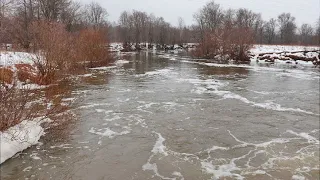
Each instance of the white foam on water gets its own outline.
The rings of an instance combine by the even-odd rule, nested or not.
[[[276,94],[289,94],[296,93],[296,91],[288,91],[284,92],[270,91],[259,91],[247,89],[248,91],[253,92],[257,94],[265,95]]]
[[[181,62],[193,64],[197,64],[206,66],[215,67],[222,67],[241,68],[245,68],[252,71],[259,72],[276,72],[276,76],[281,77],[290,77],[305,80],[318,80],[320,79],[319,74],[314,72],[306,71],[295,69],[286,69],[269,67],[265,67],[253,65],[249,65],[225,64],[211,63],[199,62],[195,61],[188,59],[190,60],[181,60]]]
[[[82,75],[78,75],[78,77],[90,77],[94,75],[92,74],[86,74]]]
[[[121,93],[126,92],[131,92],[133,90],[129,89],[121,89],[117,91]]]
[[[122,115],[122,113],[114,113],[114,111],[112,110],[99,109],[95,109],[96,112],[100,113],[104,113],[106,116],[104,120],[110,122],[122,119],[123,118],[119,115]]]
[[[145,119],[140,115],[136,114],[134,115],[130,115],[128,119],[131,121],[135,121],[136,122],[135,125],[139,125],[143,128],[148,128],[148,126],[146,122],[145,123]]]
[[[317,115],[312,112],[300,109],[301,108],[291,108],[283,107],[279,104],[272,102],[259,103],[249,100],[248,99],[237,94],[233,93],[229,91],[221,91],[217,90],[215,91],[210,91],[210,92],[218,95],[223,97],[225,99],[236,99],[241,101],[247,104],[249,104],[253,106],[262,108],[270,110],[278,111],[283,112],[296,112],[303,113],[311,115]]]
[[[202,169],[207,173],[209,174],[213,174],[213,179],[219,179],[225,177],[229,177],[241,180],[245,178],[244,177],[238,174],[234,173],[231,172],[236,171],[242,170],[234,164],[235,163],[231,161],[229,164],[227,164],[215,166],[210,162],[201,162]]]
[[[158,139],[155,144],[152,150],[152,152],[156,154],[157,153],[164,154],[162,155],[168,156],[168,153],[166,152],[166,148],[163,144],[165,140],[160,133],[155,133],[158,135]]]
[[[120,132],[116,132],[111,130],[110,128],[98,129],[92,127],[89,131],[89,133],[90,133],[102,136],[107,137],[111,139],[117,136],[125,135],[131,133],[129,132],[131,131],[127,130]],[[104,132],[101,131],[105,130],[104,131]]]
[[[252,103],[254,106],[263,108],[271,110],[280,111],[284,111],[282,112],[286,111],[297,112],[308,114],[311,115],[315,115],[314,113],[309,111],[303,110],[299,108],[289,108],[283,107],[279,104],[272,102],[260,103],[256,103],[252,102]]]
[[[131,62],[127,60],[118,60],[114,63],[118,66],[124,66],[122,65],[127,64]]]
[[[181,179],[181,180],[185,180],[184,179],[183,175],[179,172],[176,171],[171,174],[174,176],[182,178]]]
[[[145,164],[142,166],[143,171],[148,171],[146,170],[153,171],[155,175],[156,176],[164,180],[176,180],[176,178],[172,178],[163,176],[160,174],[159,174],[157,165],[155,163],[151,164],[149,162]],[[180,179],[182,180],[185,178]]]
[[[298,79],[307,80],[319,80],[319,78],[320,78],[318,73],[310,71],[306,71],[297,69],[285,69],[266,67],[254,66],[250,66],[250,68],[249,69],[256,72],[263,73],[274,72],[275,75],[279,77],[290,77]]]
[[[84,105],[77,108],[75,109],[88,109],[101,106],[109,106],[112,104],[106,103],[89,103],[86,105]]]
[[[114,112],[113,110],[97,109],[94,109],[97,111],[95,112],[102,113],[108,114]]]
[[[290,145],[290,142],[298,140],[308,140],[308,142],[318,146],[313,147],[313,151],[319,148],[319,141],[316,140],[307,133],[296,133],[289,130],[288,132],[298,137],[299,138],[280,138],[272,139],[269,141],[258,143],[252,143],[243,141],[239,139],[229,131],[230,136],[240,144],[229,147],[225,147],[213,146],[213,147],[203,151],[202,152],[207,152],[209,157],[201,161],[202,168],[204,172],[208,173],[213,175],[213,179],[220,179],[226,177],[237,179],[245,179],[245,175],[266,175],[273,179],[273,177],[266,172],[269,170],[273,171],[274,168],[278,169],[281,168],[288,170],[292,168],[290,163],[305,163],[304,160],[314,157],[314,151],[303,153],[293,152],[289,155],[288,153],[283,152],[284,150],[279,151],[276,147],[281,144],[286,144]],[[252,149],[245,154],[239,157],[230,158],[222,159],[223,164],[219,163],[209,159],[217,160],[215,156],[211,158],[211,153],[215,151],[233,151],[241,148],[248,148]],[[311,165],[309,160],[305,165],[310,165],[311,167],[303,167],[301,171],[301,169],[291,169],[292,174],[293,173],[297,172],[302,173],[307,173],[312,170],[320,170],[316,159]],[[265,163],[254,167],[250,165],[253,160],[259,156],[260,154],[263,158],[266,154],[268,158]],[[236,163],[240,160],[245,160],[246,158],[246,163],[243,165]],[[196,154],[203,154],[200,152]],[[290,162],[287,164],[283,162]],[[275,150],[272,148],[275,147]],[[304,149],[305,147],[300,148]],[[312,167],[313,165],[316,167]],[[278,167],[283,166],[285,167]]]
[[[153,114],[153,112],[146,110],[148,109],[155,105],[159,105],[159,103],[149,102],[139,101],[137,102],[143,105],[137,106],[137,110],[144,112],[146,112],[152,114]]]
[[[50,146],[51,149],[57,148],[68,149],[72,149],[73,148],[71,144],[62,144],[60,145],[54,146]]]
[[[164,145],[165,139],[161,134],[154,132],[158,137],[152,150],[152,154],[149,158],[147,163],[142,167],[144,171],[148,170],[153,171],[154,175],[163,179],[174,179],[171,177],[164,177],[159,171],[157,163],[166,157],[168,157],[174,162],[179,162],[190,163],[190,165],[200,164],[200,167],[204,173],[212,175],[212,179],[222,179],[226,178],[239,179],[246,179],[247,176],[252,176],[261,175],[262,177],[266,176],[272,179],[276,178],[267,172],[272,172],[276,169],[283,169],[290,172],[294,175],[304,173],[308,173],[312,170],[320,170],[316,159],[312,163],[307,159],[314,157],[314,151],[318,149],[319,145],[313,138],[308,135],[310,133],[293,133],[290,131],[295,137],[285,137],[272,139],[264,142],[255,143],[242,141],[229,131],[228,130],[229,135],[235,140],[236,144],[231,146],[223,147],[214,145],[210,148],[204,150],[193,154],[173,151]],[[294,152],[290,151],[290,146],[297,146],[291,143],[297,143],[298,140],[300,144],[304,144],[304,140],[315,144],[314,145],[311,150],[303,153]],[[224,158],[215,155],[217,153],[226,153],[231,155]],[[296,169],[294,164],[304,164],[303,168]],[[286,149],[278,149],[284,145],[289,147]],[[236,152],[240,152],[240,155],[235,156]],[[261,161],[260,164],[256,164],[257,160]],[[242,150],[244,149],[249,149],[244,152]],[[181,177],[176,174],[176,177]],[[308,160],[307,164],[305,160]],[[306,147],[301,147],[302,149]]]
[[[291,134],[305,139],[308,140],[308,143],[313,144],[319,145],[319,140],[316,138],[312,136],[307,133],[303,132],[301,133],[297,133],[291,130],[287,130],[286,132]]]
[[[107,66],[103,67],[91,68],[89,69],[91,70],[109,70],[117,68],[117,66]]]
[[[304,176],[298,175],[293,175],[292,178],[292,180],[305,180],[306,178]]]
[[[188,82],[195,85],[195,89],[191,90],[191,92],[199,94],[210,93],[215,94],[222,97],[224,99],[236,99],[241,101],[252,106],[258,107],[270,110],[285,112],[287,111],[292,112],[296,112],[303,113],[311,115],[317,115],[312,112],[308,111],[298,108],[291,108],[283,107],[279,104],[272,102],[259,103],[249,100],[246,98],[242,96],[229,91],[225,91],[221,90],[218,89],[225,86],[229,84],[226,81],[225,83],[214,79],[200,80],[202,79],[179,79],[176,81],[181,82]]]
[[[28,167],[27,167],[21,171],[25,172],[28,172],[33,168],[30,166]]]
[[[179,179],[180,180],[184,180],[184,178],[182,174],[179,172],[175,171],[171,174],[176,177],[166,177],[160,174],[156,163],[151,163],[152,159],[157,155],[168,156],[168,152],[166,147],[164,144],[165,139],[160,133],[154,132],[152,132],[158,136],[158,138],[152,150],[151,149],[152,154],[149,158],[147,163],[146,163],[142,166],[142,170],[145,171],[151,171],[155,174],[153,175],[156,176],[162,179],[169,180],[177,180],[178,177]]]
[[[41,160],[41,159],[38,155],[38,153],[34,152],[29,156],[34,160]]]
[[[227,147],[213,146],[212,147],[212,148],[205,150],[209,153],[210,153],[217,150],[222,150],[225,151],[230,149]]]
[[[151,76],[158,75],[168,75],[171,71],[172,73],[172,69],[161,69],[159,70],[147,72],[144,74],[147,75]]]

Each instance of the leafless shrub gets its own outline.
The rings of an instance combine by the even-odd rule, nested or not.
[[[33,46],[37,49],[34,57],[34,61],[39,73],[41,80],[41,84],[49,84],[53,82],[55,78],[56,71],[64,69],[70,65],[68,60],[72,58],[70,51],[71,42],[71,38],[66,30],[62,24],[42,21],[38,21],[33,23],[32,31],[34,37],[32,41]]]
[[[30,93],[26,93],[28,90],[28,88],[20,89],[16,88],[15,85],[14,85],[10,87],[2,83],[0,86],[0,100],[1,98],[0,108],[2,112],[0,114],[0,131],[6,130],[8,128],[20,123],[23,120],[31,119],[35,118],[38,113],[38,108],[30,102],[35,99],[36,94]]]
[[[106,33],[107,35],[106,31],[94,29],[86,29],[81,31],[74,41],[77,45],[76,44],[75,56],[77,61],[82,63],[86,65],[88,63],[88,67],[104,66],[109,64],[110,63],[112,59],[109,53],[108,48],[108,43]]]
[[[225,61],[231,59],[238,61],[248,61],[249,57],[247,51],[252,47],[254,35],[253,37],[251,30],[247,28],[227,28],[223,29],[218,29],[214,31],[210,31],[206,32],[204,37],[202,41],[197,48],[193,53],[194,56],[199,57],[211,59],[221,60]]]
[[[40,84],[50,84],[56,79],[57,71],[62,72],[70,72],[70,70],[74,71],[80,69],[87,68],[87,66],[92,67],[106,65],[112,60],[107,48],[108,46],[106,31],[101,28],[99,29],[85,29],[77,33],[73,33],[67,32],[64,25],[59,23],[53,22],[40,21],[38,22],[34,22],[32,31],[34,36],[32,43],[36,50],[34,61],[37,67],[40,77]]]
[[[0,87],[0,100],[1,98],[0,107],[2,112],[0,114],[0,131],[3,131],[7,129],[20,123],[25,120],[32,120],[37,119],[42,120],[46,118],[49,118],[54,121],[57,121],[64,118],[54,118],[60,114],[68,112],[70,104],[71,103],[63,101],[63,98],[68,95],[68,89],[66,85],[62,84],[57,87],[42,89],[32,89],[32,87],[27,84],[23,86],[21,85],[18,86],[17,83],[13,83],[13,85],[9,85],[1,82]]]

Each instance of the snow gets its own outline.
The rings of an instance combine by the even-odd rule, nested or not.
[[[250,54],[253,56],[251,59],[252,62],[256,61],[260,63],[265,63],[288,64],[298,64],[304,66],[313,66],[317,64],[320,64],[319,55],[320,51],[320,47],[312,46],[295,46],[273,45],[254,45],[254,47],[250,50]],[[306,52],[301,52],[304,51]]]
[[[13,127],[12,127],[5,131],[0,133],[1,140],[0,145],[0,150],[1,154],[0,159],[0,164],[1,164],[13,156],[17,153],[22,151],[34,145],[38,144],[40,137],[44,135],[44,129],[40,126],[41,122],[37,121],[30,121],[27,120],[23,121],[19,124]]]
[[[254,47],[249,51],[254,54],[267,53],[273,53],[288,52],[305,51],[311,51],[320,50],[320,47],[314,46],[295,46],[277,45],[254,45]]]
[[[114,63],[118,66],[122,66],[122,65],[130,63],[130,61],[124,60],[118,60]]]
[[[104,66],[104,67],[90,68],[90,70],[108,70],[113,69],[118,67],[116,66]]]
[[[13,66],[15,64],[32,64],[34,63],[33,59],[35,59],[35,55],[33,54],[22,52],[11,52],[7,51],[5,52],[0,52],[0,66],[6,66],[4,67]]]
[[[19,81],[17,81],[16,84],[16,88],[18,89],[22,89],[33,90],[44,89],[48,87],[49,87],[49,86],[34,84],[26,84]]]
[[[82,75],[77,75],[80,77],[90,77],[94,75],[92,74],[86,74]]]

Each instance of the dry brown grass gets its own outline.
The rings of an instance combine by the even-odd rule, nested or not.
[[[11,84],[13,80],[14,73],[13,70],[5,67],[0,67],[0,84],[2,83]]]

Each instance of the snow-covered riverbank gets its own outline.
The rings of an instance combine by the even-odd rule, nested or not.
[[[30,147],[39,143],[39,139],[44,135],[44,129],[39,125],[42,123],[36,120],[32,120],[30,121],[26,120],[24,121],[23,121],[19,124],[13,127],[12,127],[5,131],[0,133],[1,140],[0,145],[0,150],[1,154],[0,159],[0,164],[1,164],[19,152],[20,152]]]
[[[254,45],[252,49],[250,51],[251,56],[252,56],[251,60],[256,61],[262,63],[277,63],[282,64],[280,63],[291,64],[298,64],[306,66],[309,66],[320,65],[319,52],[320,54],[320,47],[312,46],[295,46],[273,45]]]

